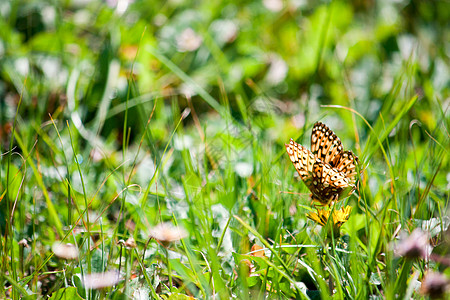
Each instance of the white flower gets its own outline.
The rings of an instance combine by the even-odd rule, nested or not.
[[[116,285],[119,281],[119,275],[118,271],[106,271],[108,272],[100,273],[94,273],[88,274],[84,276],[84,284],[85,288],[90,289],[100,289]]]
[[[72,244],[66,243],[68,244],[63,244],[59,242],[55,242],[52,246],[52,250],[56,256],[65,259],[74,259],[78,258],[79,251],[78,251],[77,247]]]
[[[195,31],[191,28],[187,28],[176,38],[178,50],[181,52],[186,52],[193,51],[199,48],[202,42],[202,37],[195,33]]]
[[[157,240],[161,242],[166,243],[177,241],[187,236],[187,233],[185,229],[180,227],[176,227],[167,221],[166,223],[161,223],[154,227],[155,228],[150,229],[150,236]]]

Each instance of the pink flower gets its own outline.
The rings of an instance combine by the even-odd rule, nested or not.
[[[394,253],[399,256],[403,256],[410,259],[419,258],[427,258],[432,249],[429,243],[429,238],[428,234],[417,228],[411,233],[411,235],[403,240],[395,247]]]
[[[424,278],[422,282],[421,290],[422,294],[427,295],[434,299],[444,299],[444,294],[449,290],[450,284],[450,280],[444,275],[440,273],[436,272],[428,271]]]

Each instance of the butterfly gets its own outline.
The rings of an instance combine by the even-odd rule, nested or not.
[[[327,205],[344,198],[348,197],[355,189],[356,175],[356,163],[358,163],[358,158],[350,151],[344,151],[341,141],[331,129],[326,125],[321,122],[314,123],[311,136],[311,151],[305,147],[297,143],[291,138],[289,144],[285,144],[286,150],[300,177],[312,193],[311,197],[313,201],[319,202],[323,205]]]

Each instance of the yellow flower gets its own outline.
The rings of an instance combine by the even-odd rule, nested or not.
[[[335,230],[340,228],[348,219],[350,215],[352,208],[351,206],[347,206],[338,210],[334,210],[332,214],[332,225]],[[327,209],[317,209],[317,213],[308,213],[307,216],[310,219],[314,221],[322,226],[325,226],[328,222],[328,218],[329,220],[331,210]]]
[[[339,227],[343,225],[349,218],[352,208],[351,206],[348,206],[344,207],[339,210],[335,210],[333,213],[333,219],[334,225]]]

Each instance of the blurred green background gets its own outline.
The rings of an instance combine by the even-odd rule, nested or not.
[[[352,107],[373,123],[396,80],[404,81],[396,105],[418,92],[421,99],[415,117],[429,126],[433,126],[433,104],[448,101],[449,73],[449,27],[450,11],[448,1],[234,1],[4,1],[0,4],[1,22],[0,45],[2,116],[3,124],[11,119],[18,96],[23,90],[22,116],[39,122],[45,120],[59,108],[68,115],[76,110],[84,124],[96,124],[92,129],[106,139],[114,128],[121,128],[120,106],[128,98],[136,108],[153,107],[151,101],[158,97],[186,106],[186,95],[190,96],[199,114],[218,109],[200,95],[198,89],[203,89],[221,104],[225,96],[237,121],[244,119],[238,114],[240,102],[248,112],[257,114],[275,110],[277,117],[300,114],[298,121],[302,125],[312,117],[316,120],[320,113],[319,104],[336,104]],[[130,118],[131,125],[139,127],[141,123]]]

